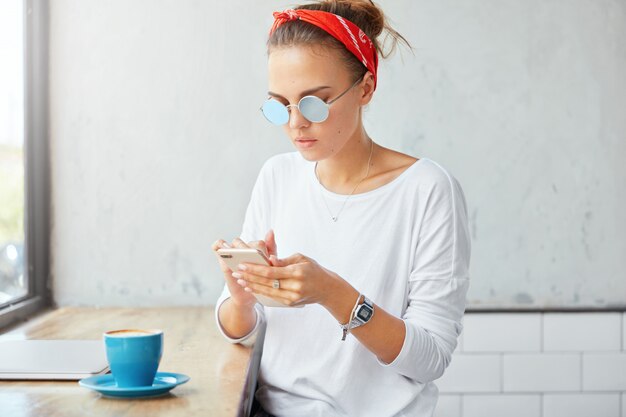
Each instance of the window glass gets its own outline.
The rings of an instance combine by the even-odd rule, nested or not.
[[[24,53],[22,0],[1,0],[0,5],[0,305],[27,295],[28,289],[24,265],[24,197],[25,193],[24,172],[24,92],[23,69]]]

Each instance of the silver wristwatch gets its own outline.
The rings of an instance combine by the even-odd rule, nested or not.
[[[364,302],[359,304],[356,309],[355,316],[351,322],[347,324],[341,324],[341,328],[343,329],[344,336],[342,340],[344,340],[347,333],[348,329],[356,328],[365,324],[373,317],[374,313],[374,309],[373,304],[371,300],[364,296]]]

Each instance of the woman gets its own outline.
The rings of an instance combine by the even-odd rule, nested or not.
[[[272,266],[245,264],[233,272],[220,260],[226,283],[216,307],[216,321],[225,338],[234,343],[250,343],[262,321],[267,325],[256,396],[262,408],[258,416],[432,416],[439,394],[433,381],[441,376],[449,363],[461,330],[467,289],[470,248],[465,198],[458,181],[432,159],[414,157],[377,145],[362,126],[362,108],[371,101],[376,87],[378,54],[384,57],[376,40],[385,28],[396,41],[405,39],[385,25],[384,14],[371,1],[319,1],[277,13],[268,41],[269,97],[261,109],[271,123],[280,124],[298,151],[273,156],[263,165],[253,189],[240,237],[228,243],[220,239],[213,244],[213,251],[223,247],[257,247],[268,253]],[[253,294],[263,294],[294,308],[262,307]]]

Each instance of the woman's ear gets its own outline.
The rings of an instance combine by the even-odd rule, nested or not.
[[[360,105],[363,106],[368,104],[371,100],[373,96],[375,83],[374,81],[374,77],[370,71],[367,71],[364,76],[359,86],[361,92]]]

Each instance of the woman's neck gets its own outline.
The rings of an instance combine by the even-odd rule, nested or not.
[[[352,186],[363,179],[368,169],[368,160],[370,167],[370,173],[375,158],[376,150],[376,146],[372,140],[363,129],[354,138],[350,139],[338,153],[317,163],[317,175],[322,184],[329,189],[339,189]]]

